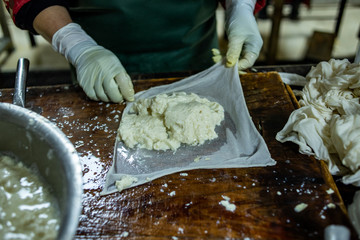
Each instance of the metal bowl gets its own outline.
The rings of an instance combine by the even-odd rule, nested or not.
[[[41,176],[50,186],[54,195],[58,202],[60,213],[60,227],[57,239],[72,239],[76,231],[78,224],[82,206],[82,175],[80,161],[74,147],[61,130],[48,120],[40,115],[30,110],[13,104],[5,103],[0,103],[0,153],[13,155],[28,166],[34,166],[38,169]]]

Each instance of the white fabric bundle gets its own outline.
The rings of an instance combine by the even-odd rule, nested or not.
[[[306,77],[306,84],[303,89],[298,93],[301,98],[299,102],[301,108],[297,109],[293,111],[283,129],[277,134],[276,139],[281,142],[291,141],[299,145],[299,151],[304,154],[313,155],[318,159],[327,160],[330,171],[333,175],[341,175],[344,183],[360,186],[360,105],[359,101],[360,91],[360,64],[352,64],[347,60],[338,60],[332,59],[327,62],[321,62],[310,70]]]

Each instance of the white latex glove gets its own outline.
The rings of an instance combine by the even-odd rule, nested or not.
[[[226,0],[226,13],[225,26],[229,41],[228,48],[226,55],[226,66],[231,67],[235,65],[236,61],[240,60],[238,64],[239,71],[246,69],[253,66],[260,53],[263,43],[254,15],[254,9],[256,0]]]
[[[52,45],[55,50],[65,56],[68,61],[76,68],[78,82],[88,97],[93,100],[100,101],[109,102],[109,101],[117,103],[122,102],[124,98],[129,101],[134,101],[134,91],[131,79],[117,57],[110,51],[99,45],[76,23],[70,23],[57,31],[52,38]]]

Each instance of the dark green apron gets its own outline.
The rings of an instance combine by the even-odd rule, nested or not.
[[[208,68],[213,64],[211,49],[218,46],[215,13],[218,2],[217,0],[118,0],[114,1],[94,0],[81,0],[76,2],[76,6],[71,6],[70,10],[73,20],[81,25],[86,32],[100,45],[110,50],[118,56],[128,73],[153,73],[183,71],[198,71]]]

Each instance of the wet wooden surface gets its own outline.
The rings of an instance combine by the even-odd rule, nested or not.
[[[136,239],[245,239],[323,239],[326,226],[333,224],[346,225],[352,231],[352,238],[357,239],[346,213],[346,209],[333,180],[323,163],[298,153],[298,147],[291,143],[281,144],[275,140],[276,133],[282,129],[294,107],[289,92],[284,86],[276,73],[258,73],[241,76],[241,80],[247,105],[253,121],[265,140],[272,156],[277,162],[276,166],[251,168],[229,169],[195,170],[172,174],[140,186],[106,196],[100,196],[107,172],[112,164],[113,150],[117,130],[124,105],[96,102],[88,100],[80,88],[67,84],[52,86],[41,86],[29,87],[26,95],[28,108],[41,109],[41,114],[53,122],[65,133],[76,148],[82,163],[84,184],[83,209],[75,239],[119,239],[123,238]],[[161,79],[134,80],[135,91],[143,90],[153,86],[170,83],[178,79],[165,78]],[[0,102],[11,102],[13,89],[0,89]],[[237,207],[234,211],[227,210],[221,203],[226,198]],[[294,210],[295,206],[305,202],[309,207],[299,213]],[[331,188],[335,190],[332,195],[326,191]],[[335,208],[330,208],[330,204],[335,204]]]

